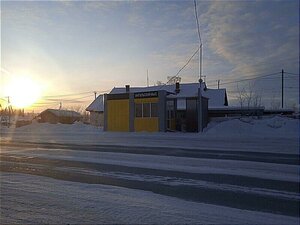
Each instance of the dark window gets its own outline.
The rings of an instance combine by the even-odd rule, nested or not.
[[[151,103],[151,117],[158,117],[158,107],[157,103]]]
[[[150,103],[143,103],[143,117],[150,117]]]
[[[135,103],[135,117],[142,117],[142,104],[141,103],[137,103],[136,105]]]

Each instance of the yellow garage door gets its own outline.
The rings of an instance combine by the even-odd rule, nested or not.
[[[107,103],[107,117],[108,127],[108,131],[129,131],[129,100],[127,99],[123,99],[121,100],[108,100]]]

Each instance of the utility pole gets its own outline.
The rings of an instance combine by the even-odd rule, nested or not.
[[[8,100],[8,112],[9,116],[8,127],[10,127],[11,119],[11,112],[12,114],[11,110],[12,112],[10,102],[10,98],[11,97],[7,96]]]
[[[282,73],[281,79],[282,83],[281,81],[281,92],[282,90],[281,97],[281,101],[282,99],[281,104],[283,110],[284,104],[284,71],[282,68],[281,75]]]
[[[148,68],[147,70],[147,87],[149,87],[149,81],[148,72]]]
[[[203,121],[202,104],[202,44],[200,41],[199,50],[199,86],[200,86],[198,95],[199,97],[199,104],[198,111],[199,115],[198,120],[198,132],[203,132],[203,126],[202,119]]]
[[[97,93],[98,92],[94,91],[95,100],[97,97]]]
[[[217,80],[217,86],[219,90],[220,79]]]

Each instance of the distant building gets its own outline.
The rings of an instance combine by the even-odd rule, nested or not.
[[[209,89],[203,82],[201,86],[202,107],[199,101],[200,87],[200,83],[191,83],[181,84],[177,84],[146,87],[131,87],[127,84],[126,87],[114,87],[109,94],[99,96],[85,109],[90,112],[90,123],[97,126],[104,126],[104,131],[173,131],[196,132],[200,130],[198,126],[207,127],[209,109],[218,107],[227,108],[228,104],[226,89]],[[202,110],[202,124],[199,121],[200,114],[200,110]]]
[[[39,119],[38,121],[42,123],[46,122],[54,124],[58,123],[67,124],[72,124],[77,121],[80,121],[81,117],[81,115],[77,112],[69,110],[48,109],[47,109],[40,113],[38,117],[39,117]]]
[[[96,126],[104,126],[104,95],[99,95],[85,110],[90,112],[90,124]]]

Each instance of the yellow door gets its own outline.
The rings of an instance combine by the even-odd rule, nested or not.
[[[122,99],[120,100],[108,100],[107,103],[107,117],[108,127],[108,131],[129,131],[129,100],[127,99]]]

